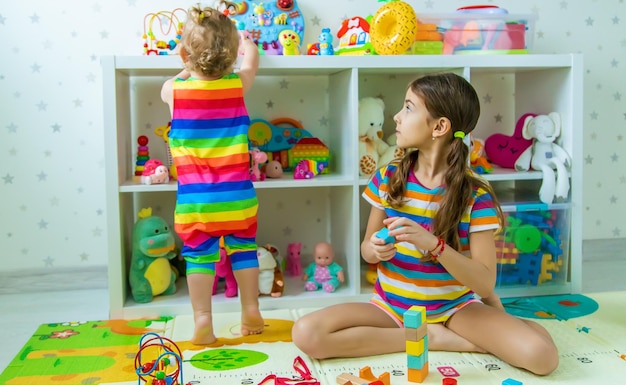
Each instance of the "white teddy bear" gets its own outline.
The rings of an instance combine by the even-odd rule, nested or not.
[[[388,143],[382,140],[383,135],[384,109],[385,105],[382,99],[371,97],[364,97],[359,102],[359,113],[358,117],[359,139],[359,174],[363,176],[368,176],[372,174],[380,167],[397,158],[401,158],[404,154],[404,150],[399,148],[395,144],[395,134],[388,138]]]

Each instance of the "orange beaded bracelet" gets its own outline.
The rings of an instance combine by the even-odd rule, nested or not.
[[[445,248],[445,241],[440,237],[436,237],[438,238],[438,242],[437,244],[430,252],[434,259],[436,259],[441,256]],[[436,250],[439,249],[439,250],[437,253]]]

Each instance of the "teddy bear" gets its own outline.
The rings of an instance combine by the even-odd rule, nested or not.
[[[236,297],[238,294],[238,284],[234,275],[230,259],[227,255],[226,250],[220,246],[220,260],[215,263],[215,278],[212,293],[215,294],[217,293],[218,285],[219,278],[224,278],[225,285],[225,291],[224,293],[225,297]]]
[[[359,140],[359,174],[363,176],[368,176],[374,173],[376,169],[388,163],[393,159],[402,157],[404,154],[404,150],[396,147],[394,138],[388,138],[393,143],[391,145],[383,140],[384,102],[381,98],[371,97],[365,97],[359,100],[358,120]]]
[[[555,143],[561,132],[561,118],[559,112],[552,112],[546,115],[527,116],[523,125],[522,134],[525,139],[533,139],[533,143],[519,157],[515,163],[515,170],[520,171],[527,171],[531,168],[542,171],[543,178],[539,193],[539,200],[550,205],[555,199],[562,201],[567,198],[569,190],[569,177],[567,169],[571,164],[571,159],[569,155],[562,147]]]

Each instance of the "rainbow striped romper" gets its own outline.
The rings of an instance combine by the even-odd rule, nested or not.
[[[169,141],[171,153],[178,175],[178,188],[174,220],[176,232],[184,242],[182,252],[187,264],[187,273],[214,273],[214,262],[219,261],[219,239],[223,237],[226,250],[231,259],[234,270],[258,266],[256,238],[258,202],[256,192],[249,176],[248,130],[250,121],[244,100],[241,79],[234,73],[216,80],[176,79],[173,85],[173,113]]]
[[[371,302],[386,312],[402,327],[404,312],[414,305],[425,306],[427,311],[427,323],[444,323],[457,311],[468,303],[479,301],[473,292],[454,278],[441,264],[430,262],[420,262],[423,252],[409,242],[400,242],[396,244],[397,251],[393,259],[378,263],[378,277],[374,287],[374,295]],[[386,200],[389,180],[397,168],[397,163],[392,163],[376,172],[367,185],[362,195],[364,199],[374,206],[385,211],[388,217],[406,217],[421,225],[429,231],[432,227],[433,219],[438,209],[444,193],[444,185],[429,190],[419,182],[412,172],[408,178],[405,195],[408,200],[403,206],[397,209],[390,207]],[[493,200],[490,194],[481,189],[476,189],[459,226],[459,235],[463,254],[469,257],[469,233],[500,228]]]

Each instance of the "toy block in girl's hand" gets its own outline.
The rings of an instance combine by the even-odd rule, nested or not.
[[[395,243],[395,239],[394,237],[389,235],[389,231],[388,228],[384,227],[383,227],[376,233],[376,237],[377,237],[384,240],[386,244],[391,243]]]

